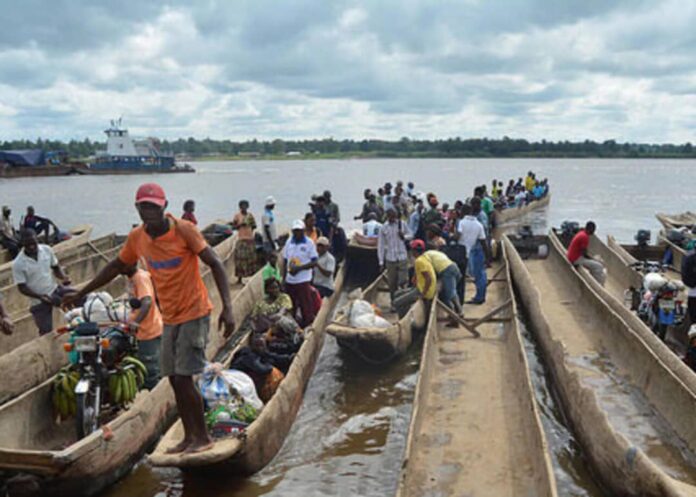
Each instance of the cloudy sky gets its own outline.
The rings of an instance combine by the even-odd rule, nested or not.
[[[341,0],[206,0],[202,1],[112,0],[0,0],[3,24],[0,34],[0,138],[98,138],[110,118],[121,116],[133,133],[171,138],[185,136],[241,139],[337,137],[353,138],[502,137],[670,142],[696,141],[696,1],[406,0],[345,1]]]

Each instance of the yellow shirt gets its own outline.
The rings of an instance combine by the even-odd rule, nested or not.
[[[531,176],[527,176],[525,179],[525,187],[527,191],[532,191],[532,190],[535,185],[535,181]]]
[[[425,254],[415,259],[415,266],[416,286],[417,288],[424,298],[430,300],[434,298],[436,291],[437,283],[437,279],[435,271],[427,256]],[[422,273],[426,273],[430,274],[431,284],[426,294],[424,293],[425,287],[425,278]]]
[[[427,258],[437,274],[440,274],[451,265],[454,263],[447,255],[440,251],[436,250],[428,250],[422,255]]]

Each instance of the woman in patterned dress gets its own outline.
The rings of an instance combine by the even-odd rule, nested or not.
[[[245,200],[240,200],[239,205],[240,210],[235,216],[233,220],[233,227],[238,230],[238,239],[234,254],[236,275],[238,278],[238,284],[241,284],[243,278],[252,276],[258,269],[258,259],[254,237],[254,232],[257,226],[254,216],[248,210],[249,206],[249,202]]]

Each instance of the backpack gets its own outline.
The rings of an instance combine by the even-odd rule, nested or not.
[[[696,252],[692,252],[684,257],[682,263],[681,271],[682,275],[682,280],[685,285],[690,288],[696,288]]]

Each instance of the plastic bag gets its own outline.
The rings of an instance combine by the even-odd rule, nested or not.
[[[246,373],[236,370],[224,370],[221,364],[217,363],[208,363],[198,381],[198,387],[204,399],[207,409],[212,409],[221,404],[229,404],[233,399],[235,394],[240,397],[243,402],[248,404],[256,409],[261,409],[264,405],[257,395],[253,380]]]
[[[356,322],[364,322],[365,318],[370,323],[372,318],[370,316],[374,317],[374,310],[369,302],[362,300],[356,300],[352,303],[349,314],[349,319],[351,326],[362,326]]]
[[[228,385],[236,391],[246,403],[256,409],[261,409],[264,405],[262,401],[258,397],[253,380],[245,373],[241,371],[231,369],[222,371],[223,376]]]

